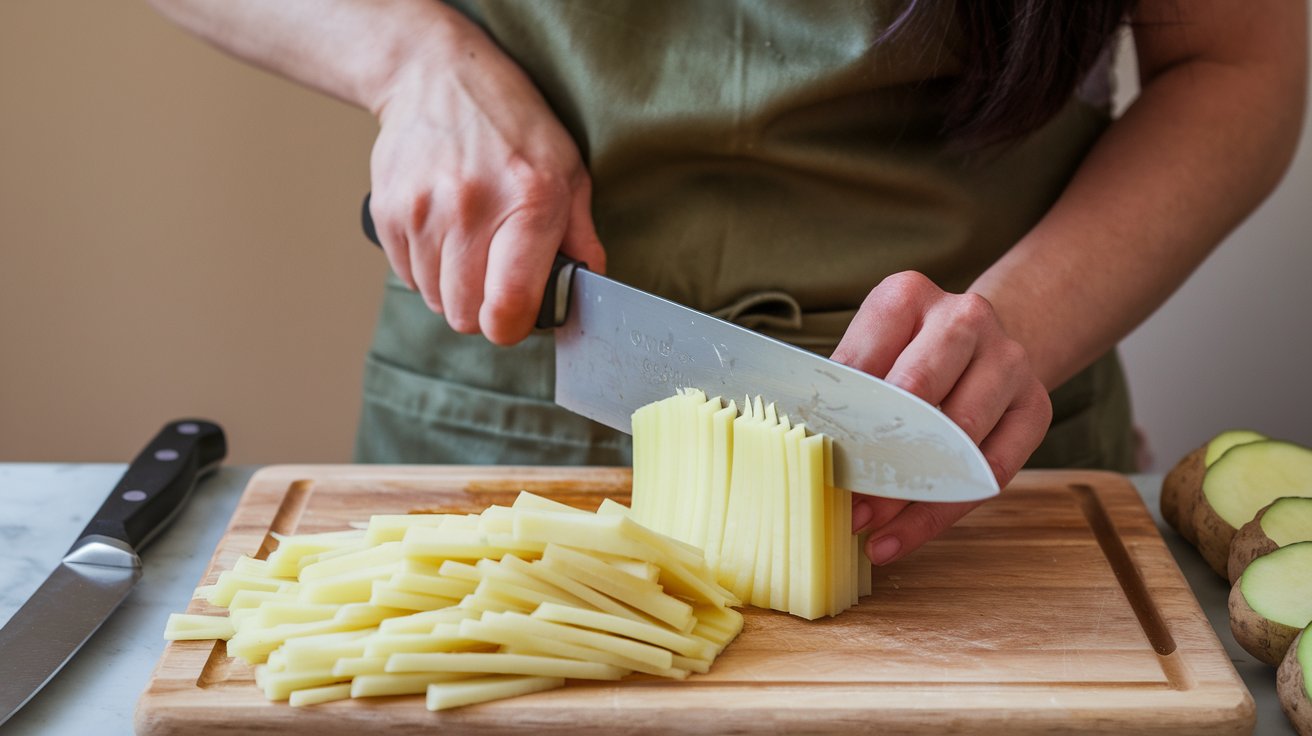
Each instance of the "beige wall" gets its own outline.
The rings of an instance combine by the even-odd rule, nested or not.
[[[228,428],[233,462],[346,461],[350,457],[362,364],[386,267],[358,232],[358,206],[368,186],[368,157],[375,125],[368,115],[231,60],[168,24],[142,3],[41,0],[0,1],[0,460],[124,461],[165,421],[183,414],[213,418]]]
[[[343,461],[349,459],[361,367],[386,264],[358,235],[357,208],[368,181],[367,160],[375,125],[367,115],[230,60],[168,25],[141,3],[5,0],[0,3],[0,460],[125,460],[167,419],[181,415],[211,416],[230,429],[233,462]],[[1312,358],[1307,322],[1312,306],[1307,278],[1312,272],[1312,150],[1306,138],[1293,170],[1272,200],[1239,230],[1167,306],[1125,342],[1125,354],[1138,415],[1163,469],[1188,448],[1223,428],[1243,425],[1312,444],[1312,404],[1306,374]]]

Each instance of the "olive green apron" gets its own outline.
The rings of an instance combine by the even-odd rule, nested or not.
[[[826,354],[831,351],[869,290],[892,272],[919,270],[947,291],[963,291],[1045,214],[1109,119],[1104,111],[1074,100],[1048,124],[1019,143],[984,153],[951,152],[939,135],[943,94],[958,68],[950,30],[919,29],[876,42],[897,2],[750,2],[735,0],[487,1],[453,2],[480,25],[528,72],[579,145],[594,182],[593,212],[613,278]],[[554,406],[553,347],[549,333],[537,333],[512,348],[495,348],[482,337],[458,335],[394,278],[390,277],[366,372],[356,456],[362,462],[549,464],[630,464],[628,437]],[[1116,355],[1111,352],[1053,393],[1054,424],[1030,466],[1131,469],[1129,394]]]

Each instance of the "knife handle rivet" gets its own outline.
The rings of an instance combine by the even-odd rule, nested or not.
[[[171,449],[162,449],[155,452],[154,455],[155,459],[162,461],[172,461],[178,459],[179,455],[178,451]]]
[[[123,500],[131,502],[139,502],[144,500],[148,497],[145,491],[133,489],[125,492],[120,496]]]
[[[195,435],[199,433],[200,429],[199,425],[193,422],[188,422],[177,425],[176,430],[179,434],[188,435]]]

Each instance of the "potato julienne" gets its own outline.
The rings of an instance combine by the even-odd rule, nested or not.
[[[243,557],[200,593],[228,616],[173,615],[165,633],[169,639],[226,639],[228,654],[256,666],[256,680],[268,698],[302,706],[355,697],[426,693],[428,708],[437,710],[556,688],[567,679],[616,680],[634,672],[676,679],[708,671],[714,659],[743,627],[742,615],[733,608],[745,601],[812,619],[842,612],[869,590],[870,570],[850,529],[850,493],[832,488],[831,452],[827,437],[807,433],[758,399],[745,404],[744,416],[697,391],[685,391],[635,412],[634,512],[608,498],[594,514],[525,492],[509,507],[493,506],[478,514],[374,515],[364,529],[282,537],[266,561]]]
[[[228,608],[227,617],[174,614],[165,635],[172,639],[226,639],[228,653],[256,666],[256,680],[268,698],[306,705],[353,697],[426,693],[430,709],[448,708],[562,686],[566,678],[615,680],[635,672],[677,679],[706,670],[743,626],[737,597],[718,586],[697,549],[646,529],[629,519],[623,506],[612,503],[592,514],[523,492],[511,508],[494,506],[477,515],[373,516],[366,529],[284,537],[266,561],[244,557],[201,592],[210,603]]]

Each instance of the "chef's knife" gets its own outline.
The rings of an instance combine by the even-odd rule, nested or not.
[[[139,552],[173,517],[190,494],[198,478],[216,469],[226,453],[225,435],[219,425],[203,420],[180,420],[168,424],[140,452],[58,566],[30,598],[0,630],[0,724],[4,723],[49,681],[123,601],[142,574]]]
[[[953,502],[980,500],[1000,492],[990,466],[966,433],[937,408],[888,382],[813,353],[590,272],[576,261],[557,255],[546,290],[536,326],[556,330],[556,402],[565,408],[629,434],[632,412],[643,405],[672,396],[680,388],[695,388],[725,399],[759,395],[774,403],[779,413],[833,439],[834,482],[837,486],[865,494],[918,501]],[[362,215],[365,234],[379,244],[366,195]]]

